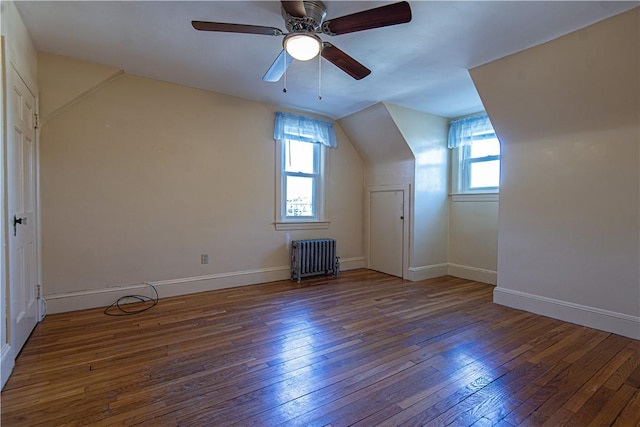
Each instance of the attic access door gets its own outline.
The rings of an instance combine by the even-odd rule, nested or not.
[[[386,189],[378,190],[370,189],[369,194],[369,268],[378,271],[399,277],[403,277],[404,245],[404,200],[405,192],[401,189]]]

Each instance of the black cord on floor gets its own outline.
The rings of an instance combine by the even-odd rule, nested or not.
[[[111,316],[122,316],[138,314],[148,310],[152,308],[158,304],[158,299],[159,299],[157,290],[152,284],[145,283],[152,288],[155,294],[155,298],[142,295],[129,295],[121,297],[104,310],[104,314]],[[125,301],[130,303],[129,299],[134,299],[141,303],[150,302],[150,304],[143,307],[131,310],[125,309],[121,304],[125,304]]]

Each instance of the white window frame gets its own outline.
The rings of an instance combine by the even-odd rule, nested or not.
[[[471,164],[498,160],[501,161],[501,155],[496,155],[474,158],[469,158],[470,154],[471,144],[458,147],[452,150],[452,190],[452,194],[468,194],[491,193],[499,193],[499,186],[489,187],[482,187],[470,188],[470,168]],[[474,142],[485,139],[497,138],[496,133],[488,133],[474,138]]]
[[[327,149],[324,145],[317,143],[313,143],[314,147],[314,157],[317,173],[313,174],[296,172],[290,172],[286,171],[286,159],[285,157],[287,140],[278,140],[276,143],[276,219],[274,223],[277,230],[325,229],[329,227],[329,222],[326,216],[325,172],[327,165],[327,160],[328,154]],[[286,212],[286,180],[288,176],[314,177],[314,192],[313,196],[314,212],[314,216],[288,216]]]

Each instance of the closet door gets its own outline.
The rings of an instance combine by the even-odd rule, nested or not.
[[[378,271],[399,277],[403,277],[403,265],[404,191],[400,190],[393,190],[389,191],[370,191],[369,196],[370,203],[369,210],[370,214],[369,245],[369,268]]]

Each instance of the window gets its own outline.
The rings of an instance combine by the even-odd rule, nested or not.
[[[461,147],[461,176],[462,192],[481,191],[497,191],[499,187],[500,169],[500,145],[495,133],[476,136],[469,145],[465,145]]]
[[[284,220],[307,219],[319,220],[319,202],[321,198],[318,193],[321,189],[321,176],[320,172],[321,158],[321,146],[318,144],[293,140],[284,140],[283,144],[282,175],[282,199],[284,216]]]
[[[327,153],[327,147],[337,147],[332,123],[293,114],[277,112],[274,134],[277,145],[277,160],[276,229],[283,230],[321,228],[328,228],[328,222],[325,215],[326,207],[324,193],[324,184]]]
[[[452,121],[449,136],[449,147],[453,149],[453,166],[452,193],[467,193],[498,192],[500,180],[500,143],[486,114],[481,114],[461,119]]]

